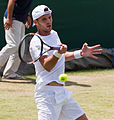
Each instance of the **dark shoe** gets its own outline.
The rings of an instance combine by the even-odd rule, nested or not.
[[[4,76],[1,78],[6,79],[12,79],[19,80],[23,80],[25,78],[22,76],[17,74],[14,76]]]

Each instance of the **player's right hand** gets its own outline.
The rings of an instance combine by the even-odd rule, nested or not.
[[[58,45],[61,46],[60,50],[58,50],[58,53],[62,54],[66,52],[67,50],[67,45],[63,44]]]

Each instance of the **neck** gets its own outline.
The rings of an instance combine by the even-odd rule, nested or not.
[[[40,35],[45,36],[50,35],[50,31],[41,31],[39,29],[37,33]]]

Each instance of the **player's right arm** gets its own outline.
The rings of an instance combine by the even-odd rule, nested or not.
[[[8,29],[12,27],[12,19],[13,11],[15,3],[15,0],[9,0],[7,8],[7,18],[4,25],[4,28],[8,30]]]
[[[57,63],[59,59],[58,57],[53,54],[54,55],[48,56],[49,55],[44,55],[39,58],[39,60],[41,64],[44,68],[46,70],[49,72],[54,68]],[[67,46],[63,44],[61,44],[61,47],[59,51],[58,49],[58,54],[62,54],[61,55],[65,53],[67,50]]]

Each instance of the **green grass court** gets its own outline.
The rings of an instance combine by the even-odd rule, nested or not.
[[[104,70],[98,70],[82,71],[67,73],[68,75],[68,80],[66,83],[66,88],[70,90],[74,93],[73,95],[74,99],[78,102],[85,111],[89,119],[90,120],[114,120],[114,69],[106,70],[108,69]],[[27,80],[3,80],[0,84],[0,120],[37,120],[37,111],[36,106],[34,100],[34,92],[35,80],[35,76],[33,75],[29,75],[31,76],[25,76]]]

